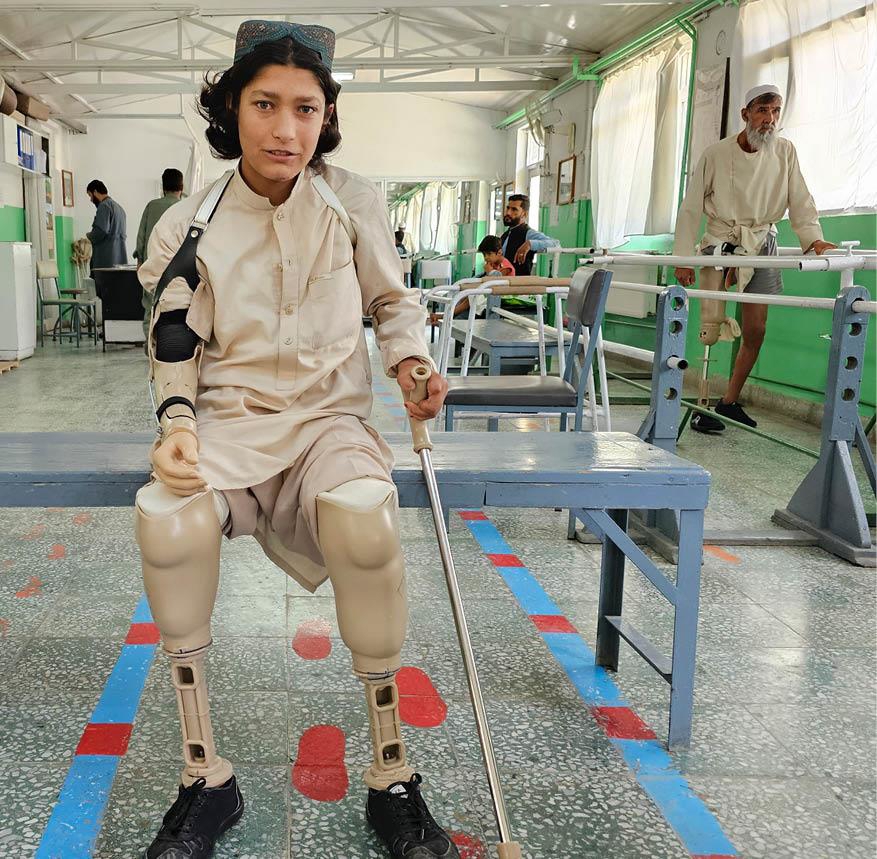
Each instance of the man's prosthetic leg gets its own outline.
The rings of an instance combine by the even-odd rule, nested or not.
[[[221,523],[229,513],[222,496],[212,490],[187,497],[174,496],[163,484],[155,482],[139,490],[136,502],[136,533],[142,556],[144,584],[152,615],[161,634],[163,650],[171,660],[171,673],[178,706],[182,733],[184,766],[180,781],[187,787],[202,777],[207,788],[223,785],[232,775],[232,766],[216,753],[211,723],[203,655],[211,643],[210,622],[218,586],[221,531]]]
[[[402,553],[398,530],[395,486],[385,481],[364,477],[347,483],[329,492],[319,494],[317,504],[320,543],[334,591],[340,633],[352,655],[354,672],[365,685],[374,759],[364,774],[365,783],[371,788],[381,790],[396,782],[409,780],[414,772],[407,764],[405,744],[401,737],[398,693],[395,676],[401,666],[401,648],[405,638],[408,613]]]

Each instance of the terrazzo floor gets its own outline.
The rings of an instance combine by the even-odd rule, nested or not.
[[[728,547],[704,553],[693,742],[689,751],[672,753],[673,763],[710,810],[741,857],[872,858],[877,847],[875,570],[855,567],[811,547],[792,547]],[[222,840],[215,856],[260,859],[350,859],[385,855],[362,817],[364,795],[359,776],[370,754],[363,698],[338,635],[329,585],[310,596],[265,559],[255,541],[245,537],[223,545],[222,576],[208,666],[219,751],[234,761],[248,809],[241,822]],[[0,509],[0,858],[34,856],[85,726],[117,658],[142,591],[130,509]],[[577,692],[461,519],[452,515],[451,536],[515,832],[528,859],[655,859],[692,856],[593,719]],[[411,617],[403,663],[426,673],[447,712],[434,727],[405,727],[412,760],[423,774],[434,815],[455,833],[464,859],[487,858],[496,833],[430,518],[426,511],[404,510],[400,519],[408,570]],[[48,344],[18,369],[0,377],[0,419],[4,431],[148,431],[152,426],[141,350],[115,347],[105,354],[91,347]],[[178,728],[166,662],[158,655],[149,669],[129,745],[115,778],[93,855],[100,858],[141,856],[174,794],[178,773]],[[769,529],[773,508],[784,506],[812,461],[761,439],[730,432],[718,440],[686,432],[678,452],[708,468],[713,477],[707,529]],[[564,512],[486,509],[489,519],[592,648],[596,623],[599,547],[566,541]],[[349,789],[328,802],[307,798],[290,778],[304,734],[316,724],[340,728]],[[660,738],[666,737],[668,686],[625,648],[615,681],[632,707]],[[672,618],[642,578],[631,572],[626,579],[625,616],[666,648],[671,641]],[[818,448],[819,429],[758,413],[762,426],[781,430],[807,446]],[[392,397],[377,396],[372,421],[380,431],[404,429]],[[302,630],[319,631],[325,658],[303,658],[293,643]],[[626,406],[612,410],[616,428],[635,429],[645,408]],[[377,376],[379,394],[395,385]],[[541,425],[523,421],[505,430]]]

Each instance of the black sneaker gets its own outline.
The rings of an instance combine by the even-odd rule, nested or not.
[[[713,434],[720,433],[725,430],[725,425],[719,420],[711,415],[709,415],[698,412],[691,418],[690,425],[692,430],[706,434]]]
[[[177,799],[164,816],[162,828],[145,853],[145,859],[207,859],[212,856],[215,843],[219,836],[239,820],[243,812],[244,804],[234,775],[226,783],[214,788],[205,788],[205,779],[199,778],[189,788],[180,786]]]
[[[448,836],[433,819],[420,792],[422,777],[415,772],[410,781],[394,783],[384,790],[369,789],[365,816],[373,828],[387,846],[393,859],[460,859],[458,850]]]
[[[757,422],[749,417],[738,402],[726,403],[721,399],[715,406],[715,412],[727,418],[754,428],[757,427]]]

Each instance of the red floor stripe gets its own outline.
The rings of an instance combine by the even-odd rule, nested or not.
[[[132,623],[124,643],[137,645],[148,644],[148,645],[157,644],[160,640],[160,633],[155,623]]]
[[[736,564],[740,562],[740,558],[731,553],[727,552],[719,547],[705,544],[703,547],[704,551],[709,553],[718,558],[727,562]]]
[[[629,707],[615,707],[599,706],[592,708],[592,712],[597,722],[610,738],[630,740],[650,740],[657,739],[654,731],[639,718]]]
[[[449,836],[458,849],[460,854],[460,859],[489,859],[489,855],[486,846],[479,839],[462,832],[448,832]]]
[[[459,511],[459,515],[461,519],[466,520],[474,521],[487,520],[487,515],[480,511],[465,511]]]
[[[525,567],[524,563],[515,555],[511,554],[497,554],[487,553],[486,556],[495,566],[502,567]]]
[[[330,655],[332,647],[330,635],[332,630],[331,625],[328,621],[320,618],[304,620],[299,626],[293,639],[292,646],[295,652],[303,659],[311,661],[325,659]]]
[[[109,755],[122,756],[126,753],[133,726],[127,723],[90,723],[87,724],[77,747],[75,754],[80,755]]]
[[[316,801],[339,801],[347,795],[349,781],[344,758],[346,742],[344,732],[335,725],[317,725],[309,728],[303,733],[299,741],[297,758],[292,768],[291,779],[296,789],[305,796]]]
[[[444,723],[447,716],[447,706],[427,674],[418,668],[405,666],[395,675],[400,698],[399,703],[399,714],[402,721],[411,726],[429,728],[436,727]]]
[[[540,632],[549,633],[577,633],[576,629],[567,618],[561,615],[529,615],[531,620]]]

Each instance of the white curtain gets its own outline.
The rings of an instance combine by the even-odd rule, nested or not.
[[[877,17],[874,0],[754,0],[741,6],[732,67],[740,71],[732,78],[732,105],[740,105],[746,90],[761,83],[775,83],[785,95],[781,132],[795,144],[807,184],[820,211],[838,212],[877,208]]]
[[[687,102],[691,52],[689,39],[681,38],[666,43],[628,64],[604,80],[594,109],[591,155],[591,184],[593,200],[596,245],[610,249],[622,244],[627,236],[649,233],[669,233],[674,229]]]

